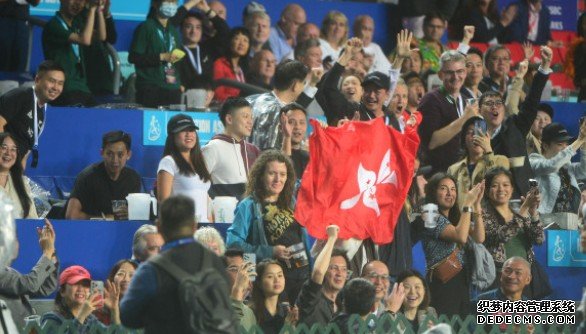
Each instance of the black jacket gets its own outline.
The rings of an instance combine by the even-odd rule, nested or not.
[[[521,195],[525,196],[529,189],[528,183],[528,179],[533,177],[533,172],[530,166],[527,154],[525,138],[530,130],[537,113],[541,95],[549,76],[538,71],[534,78],[528,95],[525,100],[520,106],[520,110],[518,114],[510,116],[504,120],[497,135],[492,138],[491,143],[494,154],[504,155],[510,159],[511,165],[510,169],[513,175],[514,181],[515,194],[517,198]],[[515,158],[522,159],[522,163],[517,167],[515,167]]]
[[[213,73],[213,63],[222,54],[222,46],[228,38],[230,29],[225,20],[216,15],[211,21],[216,31],[214,36],[199,43],[200,58],[202,73],[199,74],[192,63],[189,52],[185,46],[181,46],[181,48],[187,55],[177,63],[177,67],[182,84],[187,89],[206,88],[212,83]],[[194,58],[196,57],[194,52]]]

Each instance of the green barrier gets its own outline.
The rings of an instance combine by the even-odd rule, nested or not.
[[[347,332],[354,333],[386,333],[417,334],[422,333],[430,327],[441,323],[449,324],[454,334],[500,334],[504,333],[527,334],[541,334],[574,333],[576,325],[563,324],[553,325],[510,325],[506,326],[494,325],[477,325],[475,316],[468,316],[463,319],[458,316],[450,318],[442,314],[438,318],[429,315],[424,318],[418,331],[414,332],[410,325],[410,321],[401,314],[394,316],[386,314],[378,318],[372,315],[364,320],[356,315],[349,318]],[[285,334],[341,334],[342,330],[335,324],[322,325],[317,323],[310,327],[304,324],[300,324],[296,326],[285,325],[280,333]],[[30,323],[20,332],[26,334],[77,334],[73,321],[69,320],[60,325],[52,324],[42,327],[35,323]],[[131,330],[119,325],[112,325],[107,328],[96,326],[89,328],[87,334],[134,334],[143,333],[143,330]],[[254,326],[248,331],[241,329],[241,334],[264,334],[259,326]]]

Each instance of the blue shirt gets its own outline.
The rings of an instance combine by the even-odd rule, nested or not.
[[[133,328],[140,328],[144,327],[144,310],[156,295],[158,290],[158,284],[156,268],[152,263],[146,261],[139,266],[132,279],[131,283],[120,304],[120,313],[121,321],[126,327]],[[195,242],[194,238],[183,238],[166,243],[161,250],[164,251],[188,243]]]
[[[287,43],[287,38],[285,34],[280,27],[276,26],[277,27],[271,27],[269,39],[269,44],[272,51],[278,63],[282,61],[287,55],[293,52],[293,48]]]

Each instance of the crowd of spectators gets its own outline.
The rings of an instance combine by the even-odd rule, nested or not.
[[[185,91],[202,88],[213,95],[224,130],[202,146],[193,117],[184,112],[169,119],[164,151],[156,171],[154,193],[161,205],[156,227],[147,224],[137,230],[132,243],[132,258],[115,262],[101,292],[90,287],[91,273],[81,266],[71,266],[60,272],[54,245],[55,231],[48,221],[38,232],[43,256],[29,275],[35,280],[23,285],[21,275],[6,265],[0,274],[0,297],[7,302],[16,323],[22,328],[24,317],[33,313],[24,296],[57,291],[54,311],[44,314],[41,323],[48,328],[72,319],[76,330],[117,325],[157,332],[183,332],[189,324],[182,321],[177,281],[176,267],[203,280],[216,279],[214,291],[229,301],[202,315],[228,331],[257,325],[267,333],[276,333],[286,326],[337,323],[343,333],[356,330],[352,317],[406,317],[401,330],[433,327],[427,316],[474,314],[477,299],[512,300],[545,298],[553,292],[542,275],[532,247],[545,242],[544,217],[579,222],[586,197],[578,183],[586,178],[586,122],[580,123],[577,139],[572,138],[564,125],[552,121],[556,109],[541,100],[552,70],[553,48],[561,46],[551,38],[549,13],[540,0],[519,0],[498,13],[496,0],[472,0],[461,6],[434,4],[431,12],[415,0],[406,24],[414,29],[398,32],[394,51],[387,57],[373,38],[376,23],[369,15],[360,15],[351,23],[341,11],[329,11],[320,26],[307,21],[304,7],[289,3],[276,21],[272,20],[261,3],[251,1],[243,12],[242,26],[229,27],[224,18],[229,10],[220,1],[190,0],[152,0],[148,18],[135,29],[128,60],[136,67],[136,101],[146,107],[179,104]],[[391,244],[377,246],[370,240],[338,240],[338,226],[327,226],[327,239],[312,244],[305,228],[295,220],[296,192],[309,160],[308,117],[323,116],[330,127],[379,118],[399,132],[415,126],[421,138],[416,171]],[[0,97],[0,165],[0,190],[13,200],[15,218],[38,218],[24,168],[28,159],[38,160],[38,145],[46,118],[46,104],[95,106],[96,96],[112,90],[103,48],[117,39],[109,1],[61,0],[59,12],[46,24],[42,36],[45,61],[39,66],[33,87],[20,87]],[[101,160],[80,172],[61,215],[67,219],[114,218],[112,202],[143,190],[139,173],[125,165],[132,156],[132,136],[120,129],[103,134]],[[471,244],[483,244],[494,262],[495,274],[487,288],[480,291],[472,286]],[[212,200],[219,196],[235,197],[239,201],[225,239],[212,227],[197,229],[197,222],[214,222]],[[583,13],[578,20],[578,37],[570,48],[570,71],[583,99],[586,20]],[[422,241],[427,273],[412,270],[412,246]],[[524,43],[524,58],[513,63],[509,42]],[[12,57],[0,59],[0,69],[21,69]],[[423,204],[436,206],[435,217],[421,214]],[[447,275],[442,268],[447,259],[460,269]],[[249,95],[246,83],[263,88],[266,93]],[[586,249],[586,228],[581,231],[582,248]],[[446,31],[453,43],[442,43]],[[580,148],[580,162],[571,161]],[[13,17],[0,15],[0,23]],[[0,0],[0,8],[12,6]],[[486,43],[482,52],[476,43]]]

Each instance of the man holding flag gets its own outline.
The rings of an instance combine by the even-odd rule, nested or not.
[[[325,230],[328,225],[335,224],[340,227],[340,239],[371,239],[376,245],[392,242],[394,235],[394,229],[412,179],[415,159],[419,142],[416,124],[408,124],[404,134],[385,124],[382,99],[372,100],[379,94],[364,95],[360,107],[360,119],[373,119],[365,122],[349,122],[340,127],[323,129],[313,120],[314,133],[310,138],[310,162],[304,175],[299,193],[295,214],[297,221],[306,228],[311,235],[319,239],[326,239]],[[409,46],[410,34],[403,30],[398,37],[399,59],[404,52],[409,55]],[[362,47],[352,39],[347,45],[345,53],[352,54]],[[392,85],[384,90],[388,95]],[[380,79],[385,75],[381,73],[377,75]],[[364,145],[371,142],[375,145]],[[330,115],[335,114],[329,109]],[[343,65],[344,57],[340,61]]]

